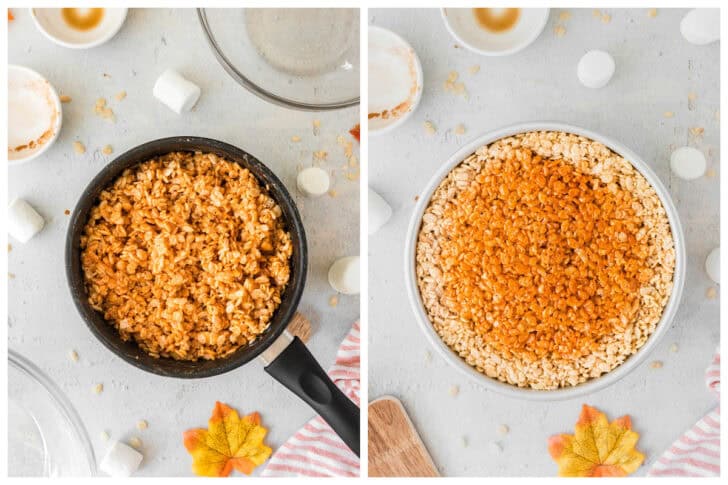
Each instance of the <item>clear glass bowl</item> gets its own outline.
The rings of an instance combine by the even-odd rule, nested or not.
[[[337,109],[357,105],[359,101],[360,57],[359,10],[342,8],[274,9],[213,9],[198,9],[198,16],[213,52],[226,71],[239,83],[256,95],[274,104],[295,109],[317,111]]]
[[[64,477],[69,476],[78,477],[96,475],[96,462],[92,446],[85,429],[76,411],[60,389],[34,364],[14,351],[8,351],[8,473],[10,477],[27,476]]]

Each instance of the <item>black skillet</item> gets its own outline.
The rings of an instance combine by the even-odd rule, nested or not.
[[[201,378],[225,373],[245,364],[259,356],[265,361],[267,372],[311,406],[337,433],[354,452],[359,456],[359,408],[339,390],[298,337],[293,337],[285,330],[295,312],[303,291],[307,272],[307,248],[304,228],[295,204],[282,182],[259,160],[238,148],[216,140],[197,137],[172,137],[152,141],[127,151],[108,164],[86,187],[71,217],[66,242],[65,261],[67,278],[73,300],[83,319],[95,337],[113,352],[127,362],[143,370],[162,376],[182,378]],[[198,151],[215,154],[249,169],[281,207],[286,228],[291,235],[293,250],[289,283],[281,296],[281,302],[266,331],[251,344],[241,348],[226,358],[193,362],[151,357],[132,341],[124,342],[114,327],[89,305],[80,258],[80,239],[90,211],[97,202],[99,194],[127,169],[157,156],[175,151]]]

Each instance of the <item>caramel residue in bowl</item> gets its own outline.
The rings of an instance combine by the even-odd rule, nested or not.
[[[87,31],[96,27],[102,22],[105,12],[105,8],[62,8],[61,13],[62,17],[66,24],[75,29],[81,31]]]

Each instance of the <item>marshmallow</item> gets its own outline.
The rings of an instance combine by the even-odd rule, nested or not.
[[[27,242],[44,227],[45,222],[42,216],[31,206],[25,201],[21,199],[16,199],[8,206],[8,233],[14,238],[23,243]]]
[[[133,448],[123,443],[117,441],[113,443],[106,453],[99,467],[102,471],[113,477],[130,477],[138,468],[144,456]]]
[[[159,76],[153,88],[153,95],[160,101],[178,114],[180,114],[184,111],[189,111],[196,103],[200,96],[201,92],[199,87],[186,79],[174,70],[168,69]]]
[[[309,167],[300,171],[297,177],[297,186],[300,192],[307,196],[316,197],[323,195],[329,190],[330,180],[328,173],[324,170],[318,167]]]
[[[359,256],[342,257],[335,261],[330,268],[328,274],[329,283],[333,289],[340,293],[348,295],[355,295],[360,293],[360,260]]]
[[[385,225],[392,215],[392,209],[386,201],[377,193],[370,188],[368,190],[368,234],[371,235],[378,231],[381,227]]]
[[[719,284],[720,274],[720,248],[718,247],[712,250],[707,257],[705,263],[705,268],[708,275],[714,282]]]
[[[720,9],[699,8],[692,10],[685,15],[680,24],[680,31],[684,38],[690,43],[698,45],[707,45],[720,39]]]
[[[672,152],[670,162],[673,173],[684,180],[693,180],[701,177],[705,174],[707,163],[705,157],[702,152],[694,148],[685,146],[679,148]]]
[[[582,56],[578,64],[577,71],[578,79],[584,86],[596,89],[606,86],[615,72],[615,61],[609,53],[599,50],[591,50]]]

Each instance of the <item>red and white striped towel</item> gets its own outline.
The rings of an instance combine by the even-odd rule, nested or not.
[[[262,476],[290,477],[297,476],[330,477],[359,477],[360,460],[341,440],[322,418],[318,416],[310,421],[275,452],[263,472]],[[360,399],[360,325],[357,321],[340,346],[335,363],[330,369],[328,373],[341,390],[359,406]]]
[[[718,405],[676,441],[672,445],[658,460],[649,471],[648,476],[716,477],[720,475],[720,405]],[[718,350],[706,372],[706,385],[719,396],[720,390],[720,354]]]

